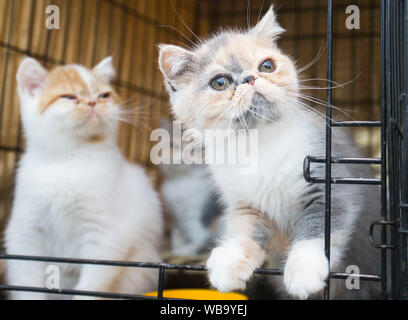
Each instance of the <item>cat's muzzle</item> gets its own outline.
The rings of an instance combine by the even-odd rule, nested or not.
[[[235,122],[239,125],[244,129],[249,129],[253,128],[260,122],[265,122],[265,121],[270,123],[279,120],[279,113],[277,109],[272,102],[268,101],[264,96],[258,93],[255,93],[248,109],[240,116],[236,117]]]

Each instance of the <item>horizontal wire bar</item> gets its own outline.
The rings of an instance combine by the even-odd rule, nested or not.
[[[381,127],[381,121],[335,121],[333,122],[332,123],[332,127]]]
[[[71,289],[51,289],[34,287],[20,286],[12,286],[0,285],[0,291],[19,291],[39,293],[46,293],[55,295],[59,294],[60,295],[67,295],[86,296],[104,298],[116,299],[149,300],[157,300],[157,298],[153,296],[148,296],[128,294],[116,293],[101,292],[91,291],[75,290]],[[178,300],[180,299],[167,298],[163,298],[160,300]]]
[[[335,177],[331,179],[331,183],[334,184],[342,184],[361,185],[381,185],[381,179],[377,179],[359,178],[335,178]],[[310,177],[308,182],[321,184],[326,183],[326,179],[324,178],[316,178]]]
[[[108,266],[128,267],[139,268],[146,268],[174,270],[195,271],[207,271],[207,268],[203,265],[193,265],[173,264],[163,263],[141,262],[118,261],[87,259],[66,258],[48,257],[33,256],[13,255],[0,255],[0,260],[22,260],[36,262],[49,262],[56,263],[79,264],[84,264]],[[254,273],[268,275],[283,275],[283,271],[279,269],[269,269],[257,268]],[[372,276],[378,278],[378,276],[368,275],[360,275],[360,279],[372,280]],[[339,277],[345,273],[332,273],[329,275]]]
[[[19,153],[23,152],[23,149],[22,148],[9,146],[0,145],[0,151],[12,152]]]
[[[339,158],[333,157],[332,159],[332,163],[337,164],[381,164],[381,159],[379,158]],[[323,157],[310,157],[310,162],[313,163],[326,163],[326,159]]]
[[[360,280],[367,281],[372,281],[374,282],[381,281],[382,278],[380,276],[376,275],[372,275],[356,274],[352,273],[354,274],[343,273],[331,272],[330,274],[330,278],[335,279],[346,279],[351,277],[355,278],[359,278]]]

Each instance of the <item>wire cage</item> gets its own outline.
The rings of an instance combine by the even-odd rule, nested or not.
[[[280,45],[302,66],[314,61],[304,73],[305,77],[319,81],[324,86],[331,81],[348,84],[334,91],[329,84],[327,91],[314,92],[316,107],[324,108],[329,124],[326,134],[326,155],[323,159],[311,155],[304,161],[304,175],[308,182],[325,184],[326,196],[326,254],[330,260],[330,239],[331,189],[333,184],[351,184],[378,185],[381,189],[381,216],[367,228],[367,237],[380,234],[381,241],[372,245],[381,251],[381,274],[359,275],[361,281],[375,281],[381,286],[383,299],[404,299],[408,297],[408,237],[408,148],[406,143],[408,136],[408,0],[360,0],[355,2],[360,11],[360,30],[350,30],[345,27],[347,0],[315,0],[305,1],[275,0],[274,4],[281,24],[287,31],[280,41]],[[254,24],[270,4],[262,0],[200,0],[131,0],[0,0],[0,11],[4,17],[0,22],[0,208],[0,222],[3,229],[10,210],[12,196],[14,167],[24,147],[19,120],[15,75],[19,63],[25,55],[34,57],[48,67],[69,63],[78,63],[91,67],[107,55],[115,56],[118,74],[115,86],[121,96],[145,107],[146,119],[135,119],[136,126],[122,125],[118,142],[127,158],[145,166],[156,183],[160,182],[159,172],[149,161],[150,141],[148,132],[160,126],[160,118],[168,115],[169,106],[157,67],[156,44],[165,42],[188,45],[196,40],[194,34],[205,37],[220,27],[231,26],[246,27]],[[134,268],[155,268],[158,273],[158,299],[163,299],[163,289],[171,287],[169,276],[171,271],[206,274],[204,265],[116,261],[103,261],[58,257],[15,256],[2,254],[0,258],[70,264],[88,264]],[[358,143],[365,152],[366,158],[336,158],[332,156],[333,129],[346,127],[352,130]],[[133,299],[153,299],[149,297],[119,293],[95,292],[10,286],[1,283],[0,291],[16,290],[110,298]],[[377,177],[370,179],[331,176],[332,164],[346,164],[372,165]],[[61,26],[59,30],[47,30],[44,25],[45,8],[50,5],[57,5],[61,14]],[[310,176],[310,166],[315,162],[326,164],[325,177]],[[345,279],[349,274],[331,272],[323,298],[330,299],[330,279]],[[282,270],[258,269],[255,273],[269,276],[282,276]],[[337,114],[332,105],[341,106],[348,114]]]

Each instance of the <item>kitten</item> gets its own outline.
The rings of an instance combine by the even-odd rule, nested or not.
[[[187,128],[202,131],[209,129],[257,129],[259,141],[257,153],[248,154],[251,163],[256,163],[258,170],[252,175],[241,175],[239,164],[210,164],[212,175],[227,205],[225,216],[226,229],[218,247],[213,250],[207,264],[211,285],[224,292],[245,288],[255,269],[265,264],[270,268],[281,268],[284,272],[283,277],[271,277],[280,293],[280,298],[318,298],[325,286],[329,271],[328,261],[324,253],[325,199],[324,185],[308,184],[303,177],[303,163],[306,156],[325,156],[325,122],[300,103],[298,74],[294,64],[277,46],[277,40],[284,31],[277,22],[272,6],[269,11],[255,27],[247,31],[230,30],[221,32],[190,50],[171,45],[161,45],[159,63],[170,98],[174,114]],[[379,216],[379,190],[376,186],[332,185],[331,271],[345,272],[347,265],[357,265],[362,274],[378,274],[379,259],[377,250],[370,247],[368,236],[368,225]],[[345,280],[331,280],[331,299],[372,298],[378,293],[379,285],[362,281],[360,290],[347,290]],[[360,153],[345,133],[336,131],[334,135],[333,156],[358,156]],[[333,176],[355,177],[370,176],[370,168],[349,165],[341,165],[333,167]],[[312,168],[312,176],[325,177],[324,165],[317,165]],[[228,138],[240,146],[244,141],[232,135]]]
[[[159,199],[143,169],[127,162],[121,154],[117,144],[118,121],[121,116],[119,98],[109,84],[115,73],[110,56],[91,70],[78,65],[59,66],[48,72],[35,59],[27,58],[21,63],[17,74],[18,90],[21,106],[21,112],[27,147],[17,171],[15,196],[10,220],[5,235],[6,250],[8,254],[91,259],[153,262],[160,261],[158,250],[162,229],[162,224]],[[61,288],[105,292],[115,292],[141,294],[156,288],[157,271],[152,269],[107,267],[87,265],[59,264]],[[48,263],[29,262],[9,260],[7,264],[7,281],[9,285],[44,287],[47,274]],[[11,299],[47,299],[47,295],[42,293],[12,292]]]
[[[171,218],[172,222],[171,229],[171,250],[174,255],[185,256],[193,256],[207,251],[213,244],[217,237],[219,217],[222,211],[216,191],[210,180],[208,169],[207,165],[180,163],[182,164],[160,164],[160,170],[164,178],[161,188],[161,195],[163,200],[164,208]],[[169,150],[162,151],[170,154],[167,157],[182,158],[183,145],[181,139],[178,139],[173,136],[173,127],[169,121],[162,121],[162,128],[167,130],[172,138]],[[193,162],[195,160],[189,155],[188,163]],[[202,159],[197,159],[196,163]]]

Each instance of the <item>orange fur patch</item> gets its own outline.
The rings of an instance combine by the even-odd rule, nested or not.
[[[78,71],[72,66],[67,66],[61,66],[54,69],[48,74],[47,84],[40,97],[39,108],[40,113],[43,113],[63,95],[76,95],[79,99],[78,104],[87,102],[82,99],[83,97],[90,98],[91,90],[95,92],[102,93],[111,92],[111,97],[115,103],[119,103],[120,99],[116,92],[112,89],[110,85],[100,79],[97,78],[88,86],[82,78]],[[103,104],[106,102],[104,101],[98,101],[98,103]]]
[[[71,66],[63,66],[56,68],[49,73],[47,85],[43,91],[40,98],[39,109],[40,113],[44,113],[61,95],[67,95],[71,94],[75,95],[80,94],[84,95],[89,94],[89,88],[81,77],[77,70]]]

